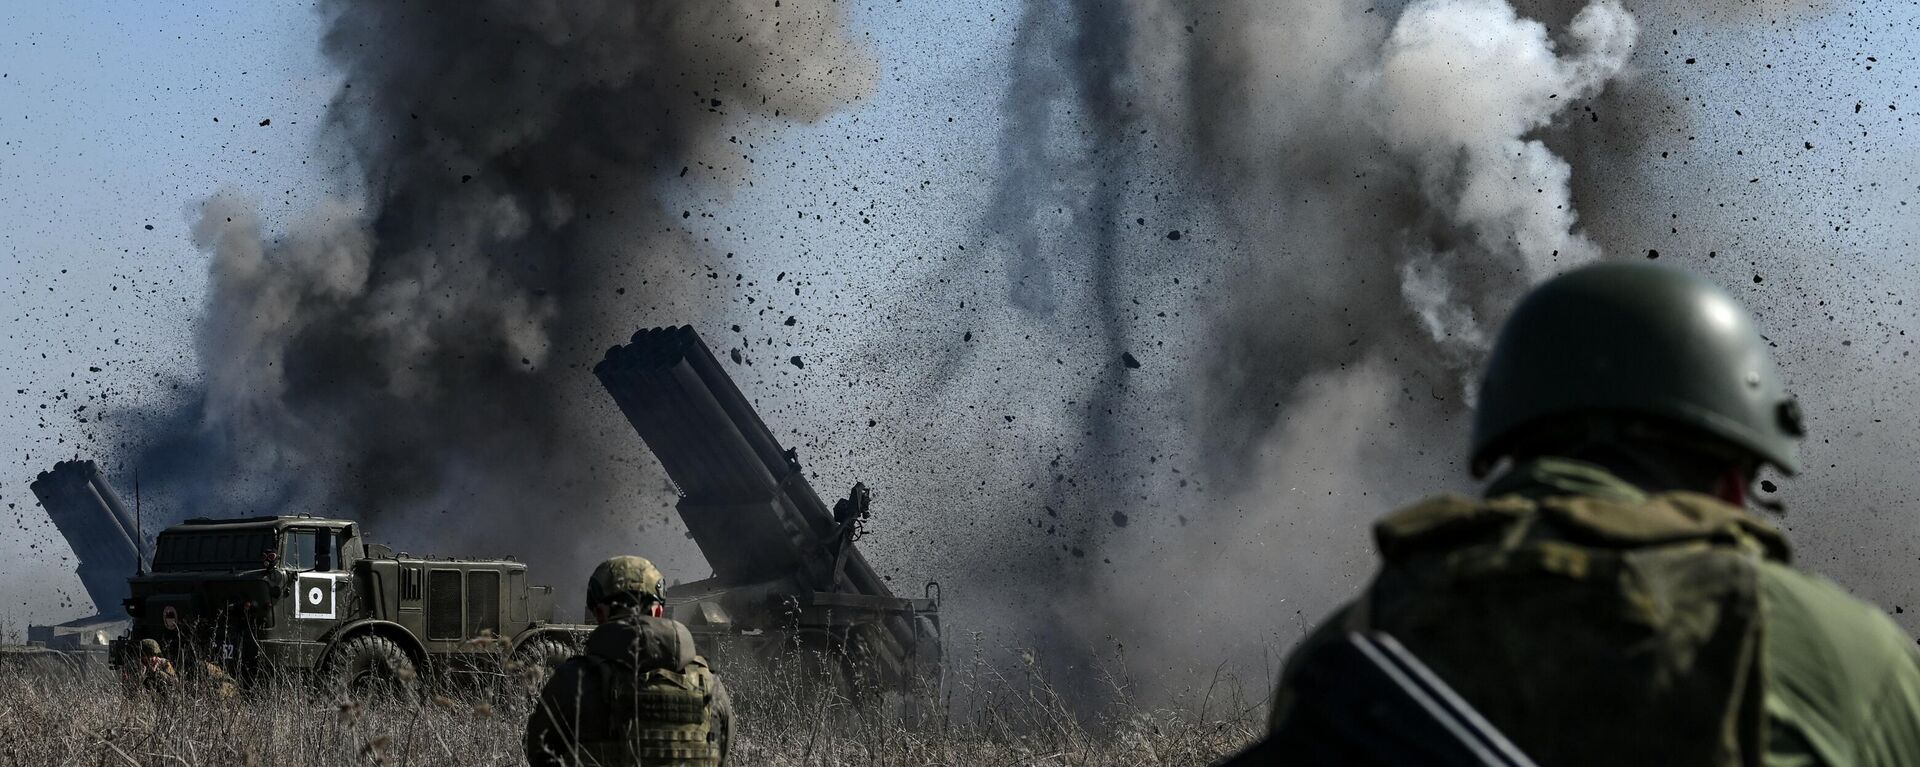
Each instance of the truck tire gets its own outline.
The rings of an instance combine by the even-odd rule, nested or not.
[[[573,644],[553,636],[537,636],[528,640],[514,651],[509,667],[509,677],[519,689],[523,689],[530,695],[538,695],[553,672],[560,664],[576,654]]]
[[[323,681],[333,693],[356,697],[408,697],[416,687],[417,670],[411,658],[392,640],[373,634],[364,634],[347,639],[335,648],[323,671]]]

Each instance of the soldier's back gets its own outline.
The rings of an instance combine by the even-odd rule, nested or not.
[[[665,618],[629,617],[602,624],[589,635],[582,653],[559,666],[543,691],[529,726],[527,747],[530,764],[631,765],[704,767],[722,764],[730,728],[730,707],[722,686],[695,650],[691,635],[683,625]]]
[[[1366,595],[1323,627],[1308,644],[1358,628],[1379,629],[1395,636],[1538,763],[1560,765],[1655,763],[1713,765],[1888,765],[1920,763],[1920,672],[1913,649],[1888,618],[1829,584],[1787,568],[1785,540],[1758,519],[1709,497],[1682,493],[1647,496],[1605,477],[1589,476],[1596,484],[1572,483],[1579,493],[1549,487],[1477,501],[1454,497],[1434,499],[1390,515],[1375,528],[1383,568]],[[1277,723],[1295,702],[1285,681],[1274,708]]]

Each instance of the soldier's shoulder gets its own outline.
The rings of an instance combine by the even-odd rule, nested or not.
[[[1761,566],[1761,584],[1766,616],[1766,661],[1772,710],[1777,717],[1791,718],[1816,741],[1848,742],[1850,733],[1890,713],[1889,703],[1920,698],[1920,668],[1914,663],[1912,641],[1884,611],[1853,596],[1829,580],[1768,561]]]
[[[1531,509],[1531,504],[1518,498],[1475,499],[1455,494],[1443,494],[1426,498],[1395,510],[1376,521],[1373,528],[1375,546],[1384,561],[1390,563],[1400,562],[1429,550],[1446,547],[1489,535],[1511,523]]]
[[[1884,657],[1889,654],[1905,655],[1909,640],[1883,610],[1852,595],[1837,584],[1823,577],[1798,570],[1769,560],[1760,566],[1762,594],[1766,601],[1770,628],[1778,627],[1771,635],[1814,641],[1806,650],[1810,652],[1834,653],[1840,660],[1861,655]]]
[[[1295,698],[1295,687],[1307,659],[1313,657],[1315,651],[1342,636],[1354,626],[1354,610],[1365,609],[1358,601],[1344,604],[1325,618],[1304,636],[1289,652],[1283,664],[1279,682],[1276,686],[1272,703],[1269,710],[1269,725],[1275,728],[1291,713]]]

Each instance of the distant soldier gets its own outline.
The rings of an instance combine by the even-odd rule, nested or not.
[[[1743,509],[1758,468],[1797,472],[1801,417],[1747,312],[1723,291],[1700,277],[1644,263],[1611,263],[1582,268],[1541,285],[1513,310],[1489,359],[1473,427],[1471,466],[1476,478],[1502,468],[1480,499],[1440,496],[1389,515],[1373,528],[1383,566],[1365,593],[1320,627],[1291,657],[1272,711],[1276,731],[1325,711],[1306,683],[1314,652],[1351,633],[1383,632],[1395,638],[1541,765],[1920,765],[1920,663],[1913,641],[1879,610],[1849,596],[1832,583],[1788,568],[1789,546],[1779,531]]]
[[[644,764],[648,767],[716,767],[725,763],[731,732],[731,706],[724,687],[696,652],[692,636],[684,625],[664,617],[664,577],[647,559],[622,555],[603,562],[592,575],[587,590],[587,607],[597,626],[587,638],[583,653],[562,663],[547,682],[528,722],[525,746],[530,765],[625,767]]]
[[[138,682],[143,689],[158,693],[169,693],[179,686],[179,678],[173,663],[163,655],[161,646],[155,639],[149,638],[141,641],[139,646],[141,655],[138,671]]]

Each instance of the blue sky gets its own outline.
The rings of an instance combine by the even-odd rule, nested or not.
[[[74,411],[102,388],[88,381],[90,366],[114,370],[113,392],[139,397],[159,373],[182,374],[191,358],[191,323],[205,275],[187,235],[187,210],[214,189],[229,185],[288,208],[311,201],[325,174],[314,155],[313,136],[333,84],[314,44],[319,19],[301,7],[245,3],[81,3],[8,3],[0,11],[0,215],[0,284],[5,284],[5,365],[0,367],[0,441],[9,457],[0,495],[18,532],[0,546],[7,585],[0,609],[18,631],[22,612],[64,616],[70,576],[30,577],[66,570],[64,543],[42,520],[25,485],[34,473],[73,453]],[[77,399],[55,400],[63,387]]]

